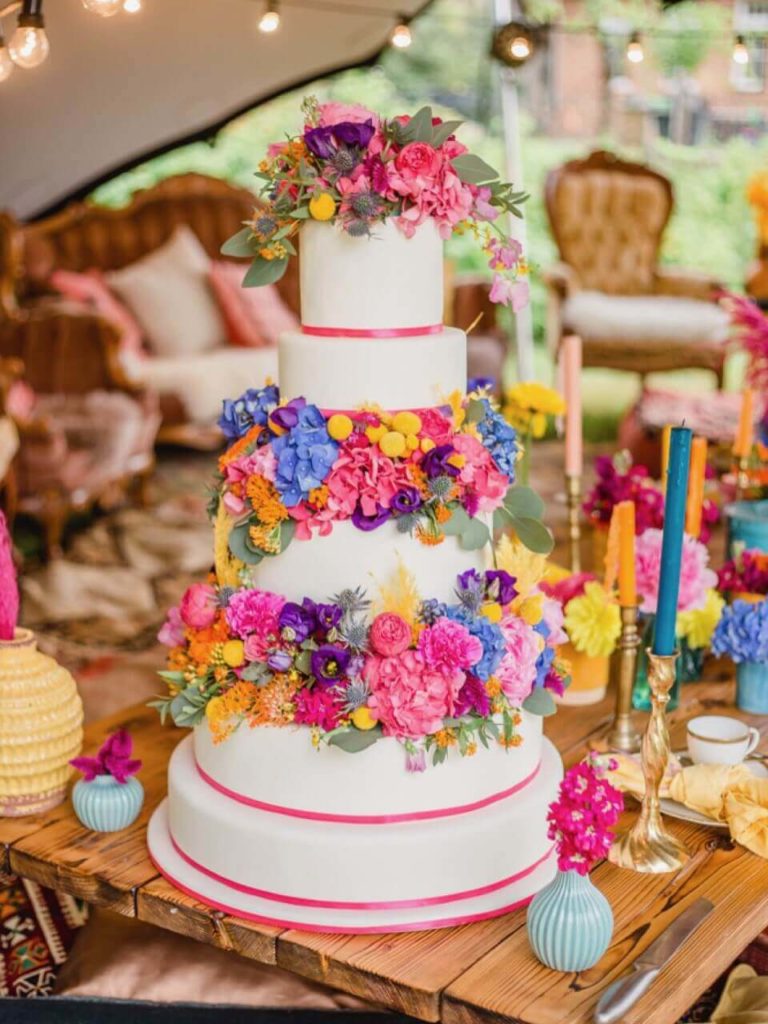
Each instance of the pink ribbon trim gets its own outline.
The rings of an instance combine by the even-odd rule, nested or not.
[[[188,855],[171,834],[170,839],[174,849],[181,858],[195,870],[217,882],[237,892],[275,902],[296,906],[350,911],[363,910],[392,910],[444,905],[489,894],[506,887],[525,878],[549,858],[553,851],[554,845],[541,857],[530,866],[502,880],[473,889],[448,895],[410,900],[361,902],[347,901],[331,901],[290,896],[248,886],[225,877],[205,867]]]
[[[263,802],[229,789],[208,775],[196,760],[197,770],[202,779],[211,787],[222,794],[242,804],[264,811],[307,820],[362,825],[381,825],[430,820],[459,815],[478,810],[508,798],[524,789],[535,779],[541,767],[540,760],[533,771],[519,783],[505,790],[469,804],[420,812],[413,812],[389,815],[363,815],[359,816],[316,812],[286,807]]]
[[[420,327],[368,329],[361,329],[311,326],[301,324],[301,330],[304,334],[321,337],[335,337],[369,339],[384,338],[402,338],[437,334],[443,331],[443,324],[437,324]]]
[[[163,867],[150,852],[150,858],[158,872],[179,890],[194,899],[216,910],[260,924],[315,933],[358,934],[384,934],[392,932],[410,932],[457,926],[486,920],[509,913],[528,905],[533,897],[533,894],[506,906],[474,914],[443,919],[395,924],[364,926],[335,925],[328,924],[320,925],[286,920],[252,913],[210,898],[182,883]]]

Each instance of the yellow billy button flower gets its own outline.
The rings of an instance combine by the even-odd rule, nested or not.
[[[420,442],[418,437],[414,434],[408,434],[406,437],[406,446],[409,451],[413,451],[417,450],[420,446]]]
[[[222,706],[224,703],[223,698],[219,696],[213,696],[206,705],[205,713],[207,718],[211,721],[216,721],[220,714],[224,709]]]
[[[366,435],[371,444],[378,444],[387,432],[386,427],[381,423],[377,426],[369,426],[366,430]]]
[[[427,453],[436,447],[435,442],[430,438],[423,438],[420,445],[422,452]]]
[[[225,664],[232,668],[239,668],[243,664],[245,659],[244,644],[242,640],[237,639],[228,641],[223,645],[222,656]]]
[[[327,192],[319,192],[314,195],[309,203],[309,212],[311,217],[318,221],[327,221],[333,218],[336,211],[336,204],[331,194]]]
[[[353,725],[359,730],[364,731],[368,731],[377,725],[377,721],[372,715],[368,706],[360,706],[352,712],[350,718]]]
[[[395,414],[392,424],[392,429],[406,435],[413,434],[418,434],[422,427],[422,420],[416,413],[409,411],[402,411]]]
[[[379,444],[381,451],[386,455],[392,458],[401,457],[406,451],[406,439],[404,435],[396,431],[388,431],[380,439]]]
[[[492,623],[498,623],[501,619],[503,615],[503,611],[501,605],[497,602],[485,602],[481,608],[481,613]]]
[[[354,426],[352,419],[345,414],[338,413],[331,416],[327,423],[327,429],[331,438],[337,441],[344,441],[353,433]]]
[[[535,626],[541,621],[543,614],[543,596],[540,594],[534,594],[520,603],[517,612],[524,621],[531,626]]]

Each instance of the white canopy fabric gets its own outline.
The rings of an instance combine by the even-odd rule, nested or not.
[[[43,7],[52,51],[46,63],[32,70],[17,68],[0,87],[0,206],[26,220],[148,155],[216,127],[267,98],[318,77],[372,59],[385,44],[399,14],[412,15],[425,6],[425,0],[306,0],[308,6],[286,0],[280,5],[281,29],[269,35],[258,32],[257,23],[266,6],[263,0],[144,0],[141,13],[103,18],[87,11],[79,0],[49,0]],[[3,25],[7,38],[14,28],[14,16],[8,16]]]

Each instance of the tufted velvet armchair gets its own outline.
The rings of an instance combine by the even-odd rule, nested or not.
[[[605,151],[595,151],[585,159],[572,161],[550,172],[546,181],[546,209],[561,261],[544,274],[549,293],[547,332],[550,347],[555,354],[565,333],[581,334],[584,346],[584,365],[635,371],[643,376],[651,372],[697,367],[713,371],[721,387],[724,362],[724,345],[728,331],[727,319],[713,300],[720,283],[705,275],[676,268],[661,268],[658,264],[659,246],[673,207],[672,185],[664,176],[644,165],[625,162]]]

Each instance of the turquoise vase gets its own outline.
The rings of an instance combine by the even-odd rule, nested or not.
[[[734,547],[738,545],[746,549],[754,549],[764,552],[768,552],[768,500],[754,501],[748,501],[744,500],[731,503],[725,506],[724,510],[727,526],[728,551],[731,558],[734,554]]]
[[[527,911],[527,931],[530,944],[536,957],[549,968],[565,972],[583,971],[595,965],[601,958],[608,947],[613,931],[613,913],[608,901],[587,875],[561,870],[550,883],[535,896]]]
[[[632,707],[637,710],[647,711],[651,710],[650,687],[648,677],[648,662],[646,649],[652,645],[654,626],[654,615],[649,615],[642,616],[641,643],[638,652],[636,676],[632,696]],[[685,663],[682,657],[678,657],[676,664],[676,674],[675,681],[671,690],[667,710],[675,710],[679,705],[680,688],[683,677]]]
[[[72,800],[75,813],[80,822],[89,829],[100,832],[114,832],[126,828],[135,821],[141,810],[144,800],[144,790],[142,784],[134,777],[130,778],[124,783],[120,783],[110,775],[97,775],[92,781],[81,779],[75,784],[72,794]]]
[[[737,665],[737,693],[736,702],[739,709],[746,712],[757,714],[768,714],[768,663],[748,662],[743,662]]]

